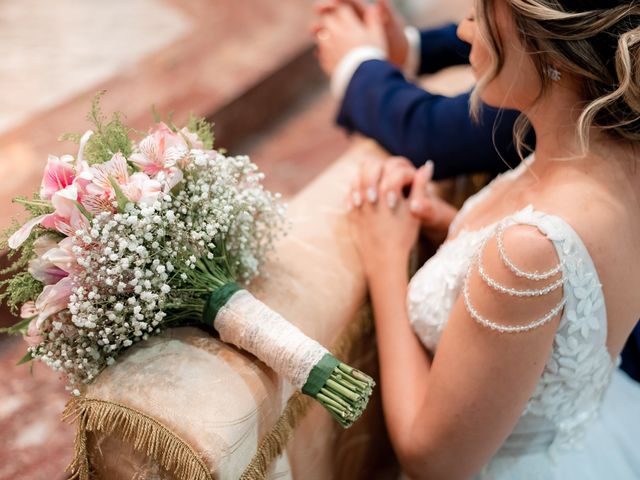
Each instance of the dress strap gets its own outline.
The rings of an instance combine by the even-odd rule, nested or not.
[[[594,266],[586,248],[575,231],[568,224],[558,217],[535,211],[531,205],[511,215],[500,221],[479,248],[470,265],[464,280],[462,293],[465,306],[468,313],[478,324],[501,333],[519,333],[531,331],[548,323],[564,310],[573,287],[566,279],[579,268],[582,278],[586,272],[590,278],[597,278]],[[521,324],[500,323],[483,315],[476,306],[470,287],[471,279],[475,274],[486,287],[501,295],[523,299],[541,299],[562,289],[562,298],[543,315],[539,317]],[[523,253],[528,251],[528,245],[511,245],[511,253],[505,245],[505,231],[520,226],[532,226],[552,244],[559,260],[554,266],[543,271],[528,271],[520,267],[512,258],[512,253],[517,252],[522,260]],[[494,269],[500,269],[511,274],[511,279],[502,275],[503,281],[496,280],[485,264],[486,251],[490,241],[493,249]]]
[[[523,333],[540,327],[548,323],[560,313],[566,302],[564,295],[552,308],[541,317],[522,324],[505,324],[497,322],[482,315],[474,304],[470,291],[471,276],[476,273],[479,279],[488,287],[499,294],[521,299],[526,298],[541,298],[547,296],[560,289],[564,283],[564,278],[562,274],[562,259],[558,262],[556,266],[542,273],[537,271],[529,272],[518,267],[511,259],[505,247],[503,238],[505,229],[510,228],[503,219],[496,227],[493,233],[484,240],[473,259],[466,274],[463,285],[463,298],[466,309],[469,314],[476,322],[485,327],[500,333]],[[491,265],[495,268],[502,268],[510,273],[513,277],[513,283],[520,285],[526,283],[528,288],[520,288],[507,285],[496,280],[485,270],[484,259],[488,243],[495,238],[496,259],[502,265]],[[541,285],[528,286],[532,283]],[[526,250],[528,246],[522,246]]]

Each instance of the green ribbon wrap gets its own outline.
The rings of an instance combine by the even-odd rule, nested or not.
[[[202,318],[202,322],[207,325],[214,327],[214,323],[218,313],[222,307],[224,307],[231,297],[243,288],[237,284],[232,282],[233,283],[228,283],[217,289],[212,292],[207,299],[203,312]]]
[[[335,369],[341,362],[328,352],[313,368],[310,373],[307,381],[301,390],[305,394],[315,398],[320,391],[325,385]]]

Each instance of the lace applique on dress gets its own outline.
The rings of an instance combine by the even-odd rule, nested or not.
[[[588,423],[597,413],[615,366],[606,347],[607,325],[605,302],[596,269],[586,248],[576,232],[568,224],[558,217],[538,212],[530,206],[510,217],[509,223],[534,225],[553,242],[562,264],[564,282],[565,302],[563,314],[555,336],[553,350],[534,393],[523,415],[531,414],[543,417],[551,421],[556,426],[556,435],[550,447],[551,452],[573,447],[579,444]]]

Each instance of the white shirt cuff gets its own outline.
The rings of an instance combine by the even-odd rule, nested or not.
[[[355,72],[362,63],[369,60],[383,60],[387,58],[386,53],[378,47],[368,46],[364,46],[355,48],[347,53],[340,61],[333,72],[331,80],[331,91],[333,95],[338,101],[342,101],[351,80]]]
[[[408,43],[408,49],[407,54],[403,68],[403,73],[407,79],[415,79],[417,76],[419,71],[420,65],[421,39],[420,32],[416,27],[410,26],[405,26],[404,33]]]

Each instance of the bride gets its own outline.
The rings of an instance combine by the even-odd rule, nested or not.
[[[428,200],[429,165],[417,171],[409,199],[402,199],[400,183],[409,167],[400,158],[364,166],[354,188],[350,215],[374,305],[380,356],[383,406],[390,437],[404,471],[412,478],[437,479],[475,478],[486,479],[640,479],[640,457],[636,449],[640,425],[640,387],[615,369],[619,352],[640,316],[640,173],[640,4],[636,1],[596,0],[478,0],[473,14],[459,25],[459,36],[472,45],[470,61],[478,81],[471,105],[475,115],[481,103],[522,111],[537,133],[536,151],[516,170],[502,176],[466,203],[449,227],[448,237],[435,256],[409,281],[406,266],[420,226],[410,213],[412,206]]]

